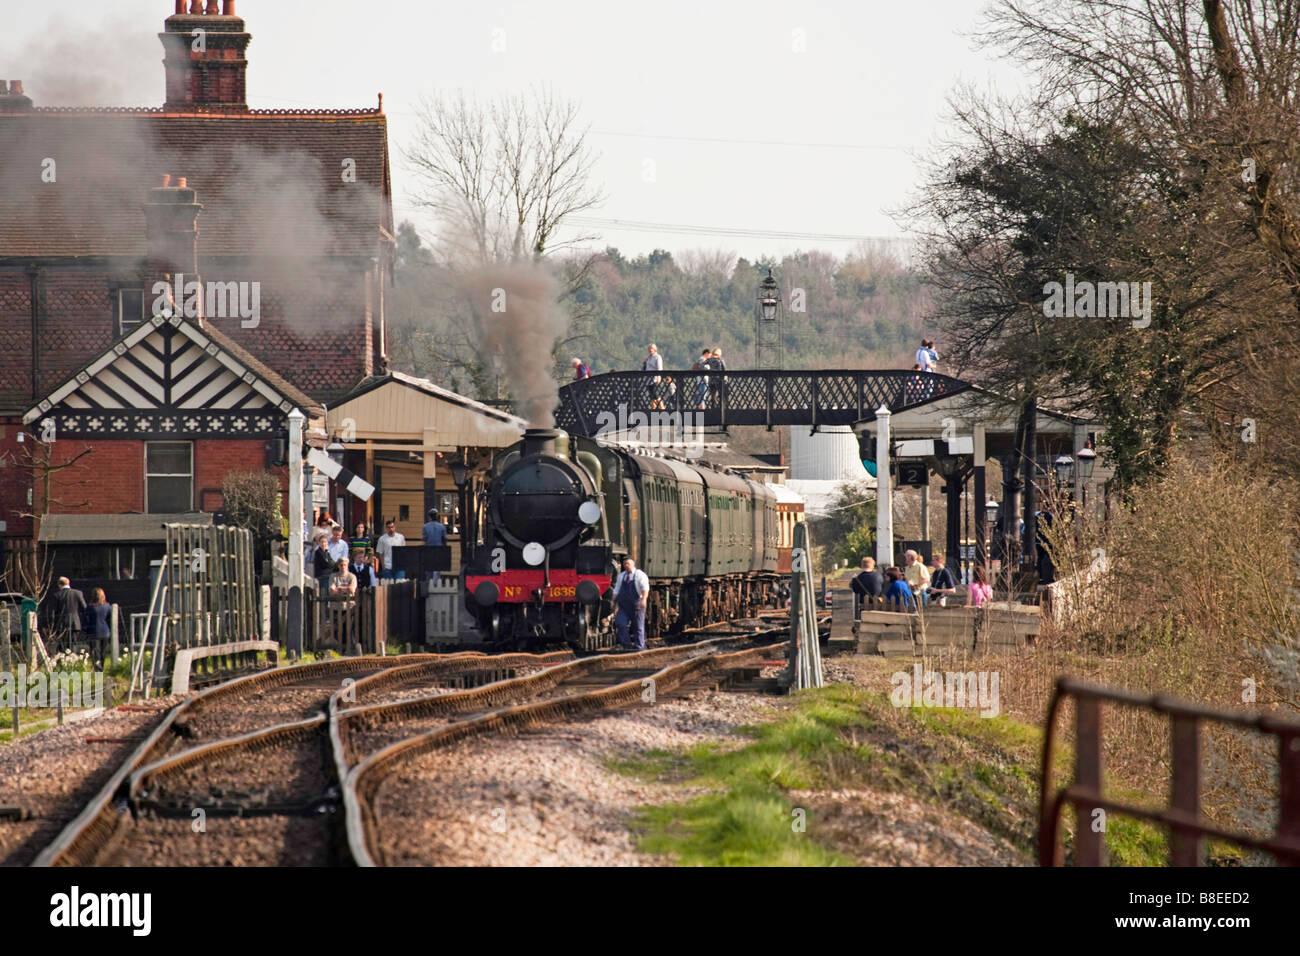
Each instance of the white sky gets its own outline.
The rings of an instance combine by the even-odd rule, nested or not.
[[[813,238],[692,234],[603,227],[602,240],[630,254],[663,248],[725,248],[749,257],[817,247],[844,254],[855,242],[825,236],[900,236],[893,217],[919,184],[919,158],[946,136],[946,98],[959,82],[1013,89],[1019,82],[1012,68],[975,49],[969,33],[977,24],[984,0],[799,0],[661,0],[653,4],[590,0],[434,2],[407,0],[237,0],[250,33],[248,82],[251,107],[370,106],[382,90],[388,115],[397,219],[415,217],[399,152],[411,129],[411,101],[422,92],[462,88],[473,93],[523,92],[539,84],[580,103],[598,153],[597,180],[608,199],[592,215],[605,220],[818,236]],[[173,0],[116,0],[112,3],[40,4],[6,0],[5,35],[0,38],[0,76],[21,79],[37,105],[162,105],[162,48],[157,38]]]

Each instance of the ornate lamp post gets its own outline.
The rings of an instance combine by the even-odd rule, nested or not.
[[[781,369],[783,362],[782,314],[780,292],[777,282],[768,268],[767,274],[760,282],[756,306],[755,367],[759,369]]]

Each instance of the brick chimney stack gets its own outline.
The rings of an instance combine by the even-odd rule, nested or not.
[[[5,81],[0,79],[0,112],[26,112],[31,110],[33,106],[32,100],[23,93],[22,80]]]
[[[147,307],[157,297],[153,290],[154,282],[166,282],[170,285],[177,274],[181,274],[186,285],[200,279],[197,266],[198,216],[203,207],[197,200],[196,191],[188,187],[186,179],[164,175],[160,185],[149,190],[143,206],[146,221],[147,263],[144,289]],[[184,305],[184,288],[178,290],[178,305]],[[202,315],[202,294],[198,298],[200,322]]]
[[[220,14],[217,0],[192,0],[187,9],[185,0],[175,0],[175,14],[165,20],[165,31],[159,35],[165,49],[166,99],[164,106],[168,112],[212,111],[217,112],[247,112],[246,91],[246,51],[252,36],[245,31],[245,22],[236,16],[234,0],[222,0]]]

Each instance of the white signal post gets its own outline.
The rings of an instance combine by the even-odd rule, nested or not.
[[[890,464],[890,426],[891,412],[883,404],[876,412],[876,470],[877,486],[876,559],[878,568],[883,569],[891,566],[893,562],[892,500]]]
[[[286,645],[291,657],[299,656],[302,651],[304,549],[305,487],[302,450],[305,415],[295,407],[288,415],[289,427],[288,454],[289,480],[288,505],[288,596]]]

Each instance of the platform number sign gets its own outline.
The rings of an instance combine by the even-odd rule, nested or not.
[[[924,462],[917,462],[904,461],[896,463],[897,482],[900,486],[923,487],[928,484],[928,468]]]

